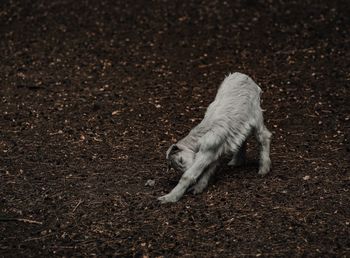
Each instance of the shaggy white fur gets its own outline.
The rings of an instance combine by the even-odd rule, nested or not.
[[[269,154],[271,133],[268,131],[263,122],[263,116],[260,104],[261,88],[248,76],[241,73],[233,73],[226,77],[222,83],[217,93],[215,100],[209,105],[204,118],[199,125],[193,128],[187,136],[171,146],[166,153],[166,157],[169,164],[173,168],[183,172],[183,174],[177,186],[168,194],[157,199],[163,203],[178,201],[189,187],[193,185],[192,189],[194,193],[200,193],[206,188],[210,177],[215,171],[223,157],[230,155],[232,158],[228,165],[234,165],[242,161],[245,150],[245,142],[250,133],[254,132],[256,138],[260,145],[260,157],[259,174],[264,175],[269,172],[271,164]]]

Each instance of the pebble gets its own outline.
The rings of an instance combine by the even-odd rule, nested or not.
[[[155,180],[150,180],[152,179],[148,180],[147,181],[145,184],[145,186],[148,186],[153,187],[155,184]]]
[[[311,176],[307,175],[303,177],[303,180],[309,180],[311,178],[309,177]]]

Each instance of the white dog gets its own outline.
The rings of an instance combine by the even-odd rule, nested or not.
[[[207,110],[204,119],[194,128],[190,132],[187,136],[171,146],[166,153],[166,158],[170,166],[179,171],[183,172],[181,179],[174,189],[168,194],[158,198],[161,203],[175,202],[179,200],[190,186],[193,185],[192,189],[194,193],[201,193],[206,187],[210,178],[224,157],[233,157],[228,165],[236,165],[242,161],[245,151],[245,140],[253,131],[260,146],[260,155],[259,174],[264,175],[269,172],[271,164],[269,155],[271,134],[264,125],[262,111],[260,105],[260,99],[261,89],[249,76],[239,73],[234,73],[226,77],[219,89],[215,99],[210,105]]]

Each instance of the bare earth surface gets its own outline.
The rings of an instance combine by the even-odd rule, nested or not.
[[[210,1],[77,1],[71,0],[53,1],[3,0],[0,6],[0,257],[101,256],[132,257],[180,256],[197,257],[295,256],[332,257],[350,256],[350,143],[350,89],[350,5],[348,1]],[[224,167],[202,195],[187,194],[176,204],[159,205],[156,198],[171,190],[181,175],[174,172],[166,173],[165,152],[170,144],[184,136],[199,122],[225,76],[234,70],[249,74],[263,89],[263,107],[267,126],[273,133],[271,155],[273,170],[265,178],[257,175],[257,153],[255,141],[250,141],[247,165],[236,168]],[[155,180],[155,186],[145,186],[146,180]]]

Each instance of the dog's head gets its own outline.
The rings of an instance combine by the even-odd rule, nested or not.
[[[166,153],[166,157],[168,164],[169,168],[174,168],[174,169],[183,173],[191,167],[194,161],[195,157],[195,153],[181,144],[172,144]]]

